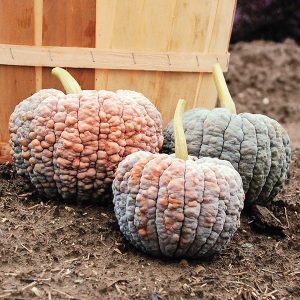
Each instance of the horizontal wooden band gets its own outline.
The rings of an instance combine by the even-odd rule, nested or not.
[[[215,63],[219,62],[224,72],[228,70],[229,57],[229,53],[221,54],[217,54],[161,52],[130,51],[126,50],[104,50],[96,48],[70,47],[54,47],[0,44],[0,65],[33,66],[56,67],[56,66],[78,68],[112,69],[129,70],[163,71],[180,72],[212,72],[212,68]]]

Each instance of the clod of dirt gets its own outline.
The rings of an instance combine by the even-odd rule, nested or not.
[[[283,225],[279,219],[267,208],[259,205],[255,205],[252,209],[252,213],[254,218],[254,222],[252,224],[253,228],[261,232],[263,232],[274,235],[278,235],[283,236],[285,235],[284,230],[285,229]]]
[[[15,175],[14,170],[14,169],[10,163],[6,163],[4,164],[0,164],[0,178],[7,179],[11,179]]]

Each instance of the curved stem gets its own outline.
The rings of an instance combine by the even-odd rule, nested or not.
[[[181,158],[179,159],[187,160],[188,159],[188,155],[187,146],[186,140],[183,127],[183,115],[186,103],[185,99],[180,99],[177,104],[175,113],[174,118],[174,125],[175,145],[175,152],[176,158]]]
[[[227,108],[231,113],[236,114],[236,109],[235,104],[231,96],[226,83],[221,67],[219,63],[216,63],[213,67],[213,76],[216,87],[220,101],[221,107],[223,108]]]
[[[72,94],[79,93],[81,92],[81,88],[79,84],[77,82],[71,75],[69,72],[64,69],[59,67],[54,67],[56,68],[53,68],[51,73],[60,80],[67,94]]]

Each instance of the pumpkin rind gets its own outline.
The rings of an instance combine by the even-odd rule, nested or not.
[[[119,91],[115,93],[107,91],[83,91],[78,94],[65,94],[57,90],[42,90],[23,101],[17,106],[10,119],[10,126],[12,153],[18,173],[27,175],[38,190],[50,198],[60,195],[64,198],[82,200],[98,198],[105,193],[112,183],[117,165],[126,155],[139,150],[143,150],[155,153],[161,148],[163,139],[162,132],[162,122],[160,114],[150,101],[141,94],[130,91]]]
[[[119,164],[113,184],[114,202],[115,213],[122,233],[135,247],[149,254],[156,256],[179,257],[190,257],[194,258],[212,255],[221,251],[227,244],[239,225],[240,213],[243,207],[244,196],[241,177],[228,162],[216,159],[206,158],[199,159],[193,158],[186,161],[164,154],[153,154],[141,151],[129,155]]]
[[[274,198],[281,189],[288,176],[289,165],[291,157],[291,150],[289,144],[289,138],[287,133],[278,122],[266,116],[258,114],[243,113],[238,115],[232,114],[226,109],[220,108],[216,108],[211,111],[203,109],[194,109],[184,113],[183,121],[185,134],[187,139],[188,150],[189,154],[199,158],[209,156],[229,161],[242,177],[244,190],[246,195],[246,205],[256,202],[262,204],[266,204]],[[170,121],[164,132],[165,141],[161,152],[168,153],[174,153],[174,140],[173,125]]]

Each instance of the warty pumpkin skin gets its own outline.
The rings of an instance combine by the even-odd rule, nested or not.
[[[197,258],[212,255],[221,251],[230,240],[240,223],[240,213],[243,207],[244,195],[241,178],[229,162],[212,158],[206,158],[198,159],[190,156],[187,160],[164,154],[152,154],[148,152],[140,151],[128,156],[119,164],[113,184],[114,202],[115,213],[122,233],[135,247],[151,255],[171,257],[186,257]]]
[[[46,89],[38,92],[20,103],[15,109],[10,119],[10,126],[12,154],[18,173],[27,175],[38,190],[50,198],[60,195],[66,199],[86,200],[101,197],[111,186],[115,170],[119,162],[127,155],[139,150],[143,150],[155,153],[161,148],[163,139],[161,115],[150,101],[138,92],[121,90],[116,92],[88,90],[66,95],[62,92],[54,89]]]
[[[213,157],[229,161],[242,177],[244,190],[246,197],[246,205],[254,202],[264,204],[270,201],[278,194],[287,178],[291,156],[291,150],[289,144],[289,138],[287,133],[278,122],[264,115],[245,113],[237,115],[231,114],[227,109],[221,108],[217,108],[211,111],[203,109],[195,109],[188,111],[184,114],[183,126],[187,140],[188,150],[189,154],[199,158],[206,157]],[[174,141],[173,125],[171,121],[167,126],[164,132],[164,144],[161,152],[169,153],[173,153],[175,148]]]
[[[196,108],[184,113],[183,122],[184,131],[186,136],[188,149],[189,154],[199,158],[206,157],[210,157],[217,158],[229,161],[242,177],[244,191],[246,195],[245,205],[250,205],[254,203],[265,205],[269,202],[279,193],[287,179],[291,157],[291,152],[289,136],[282,126],[276,121],[264,115],[246,113],[236,114],[225,108],[218,108],[211,110]],[[162,150],[165,153],[173,153],[175,149],[173,124],[171,121],[164,131],[164,144]]]

